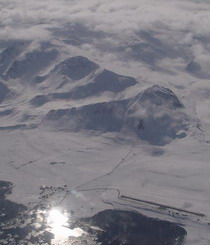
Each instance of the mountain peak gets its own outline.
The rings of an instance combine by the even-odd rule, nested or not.
[[[69,77],[73,80],[79,80],[83,78],[95,70],[99,68],[99,66],[95,63],[91,61],[87,58],[82,56],[78,56],[74,57],[68,58],[63,61],[57,65],[55,67],[52,71],[52,73],[56,73],[61,75],[65,75]]]
[[[169,89],[162,86],[157,85],[153,85],[153,86],[146,89],[140,96],[140,102],[142,103],[146,103],[148,102],[157,106],[165,105],[175,109],[177,108],[181,108],[185,107],[183,105],[173,91]]]

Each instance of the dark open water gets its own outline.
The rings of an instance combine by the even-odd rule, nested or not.
[[[94,238],[94,243],[104,245],[179,245],[184,244],[185,238],[187,234],[184,228],[176,224],[170,222],[149,218],[136,212],[119,210],[105,210],[90,218],[86,218],[78,220],[74,223],[75,227],[79,227],[88,232],[77,240],[74,240],[74,244],[79,244],[92,245],[87,238],[90,237]],[[40,244],[50,245],[53,236],[50,232],[46,231],[47,226],[45,216],[37,227],[35,224],[37,220],[37,210],[41,207],[37,206],[34,210],[29,210],[24,206],[10,201],[6,199],[7,195],[11,194],[13,186],[10,182],[0,181],[0,244],[17,245],[26,245],[31,244],[42,245]],[[70,241],[64,244],[73,244]],[[96,229],[91,227],[98,227]]]

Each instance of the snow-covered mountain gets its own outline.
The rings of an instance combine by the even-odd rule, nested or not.
[[[52,238],[49,231],[52,220],[48,222],[52,209],[59,209],[63,215],[68,213],[69,222],[62,227],[66,231],[78,222],[78,217],[104,217],[96,213],[106,209],[127,210],[141,213],[152,218],[157,228],[161,219],[167,228],[174,227],[182,232],[182,237],[173,236],[172,240],[168,237],[169,245],[198,245],[209,244],[210,240],[209,226],[210,222],[210,191],[209,186],[210,167],[209,163],[210,155],[210,94],[209,71],[210,37],[208,28],[210,8],[208,1],[152,1],[126,1],[122,0],[110,1],[56,1],[12,1],[0,1],[0,140],[1,169],[0,174],[0,205],[8,202],[8,211],[14,203],[25,204],[22,219],[12,219],[10,223],[4,222],[7,216],[5,209],[0,216],[0,230],[13,234],[11,229],[21,226],[20,222],[28,215],[33,218],[25,221],[31,235],[23,233],[24,238],[10,235],[5,239],[0,231],[0,244],[29,244],[34,241],[44,245],[45,238],[53,241],[47,245],[59,245],[56,236]],[[91,230],[97,234],[105,232],[98,227],[84,227],[85,231]],[[93,244],[97,241],[89,242],[82,238],[81,244]],[[162,233],[152,226],[157,236]],[[48,232],[47,237],[43,237],[43,229]],[[126,239],[122,236],[121,243],[125,243]],[[80,244],[72,239],[71,243]],[[38,237],[33,241],[34,233]]]
[[[161,86],[154,85],[134,97],[124,100],[111,101],[87,105],[80,107],[65,109],[51,110],[42,120],[41,125],[45,125],[47,127],[52,127],[56,130],[65,130],[74,132],[78,132],[82,130],[91,130],[98,131],[102,133],[107,132],[117,132],[129,130],[129,133],[133,133],[142,140],[145,140],[152,144],[162,145],[168,143],[173,139],[177,137],[182,137],[186,136],[189,121],[187,116],[183,109],[183,105],[172,91]]]
[[[13,60],[7,69],[4,73],[4,76],[6,80],[11,79],[16,79],[18,78],[30,80],[33,76],[42,70],[47,66],[57,57],[58,53],[55,49],[48,44],[43,43],[36,49],[29,51],[30,52],[20,54],[17,58]],[[5,64],[4,60],[2,64]]]
[[[43,77],[39,76],[35,78],[35,83],[40,84],[42,91],[43,86],[48,86],[48,89],[44,88],[47,92],[45,94],[41,94],[37,95],[31,100],[31,104],[35,106],[40,106],[50,101],[71,99],[73,100],[84,99],[89,97],[98,96],[105,92],[110,92],[115,94],[121,92],[127,88],[136,85],[137,81],[133,78],[125,76],[122,76],[108,70],[100,68],[97,64],[84,57],[79,56],[77,57],[72,57],[65,60],[56,65],[47,75]],[[54,90],[51,90],[53,86]],[[52,93],[47,93],[49,91]]]
[[[169,143],[174,139],[186,136],[190,122],[190,118],[185,111],[184,106],[175,94],[169,89],[161,86],[155,85],[145,89],[136,90],[136,95],[126,98],[120,98],[120,93],[125,93],[126,89],[132,88],[138,84],[138,81],[131,77],[121,75],[100,67],[99,65],[85,57],[80,56],[70,57],[60,61],[56,61],[55,57],[58,56],[58,51],[50,44],[43,43],[37,48],[28,51],[31,44],[28,44],[23,52],[18,57],[9,53],[8,56],[13,58],[10,66],[4,74],[5,81],[14,80],[19,84],[20,88],[18,91],[13,84],[16,95],[16,101],[21,100],[11,109],[20,111],[13,114],[16,121],[19,113],[19,122],[14,122],[10,124],[25,124],[24,119],[28,117],[27,123],[30,128],[30,118],[39,118],[36,122],[39,127],[52,128],[55,130],[63,130],[73,132],[90,131],[94,131],[98,133],[104,133],[113,132],[131,135],[154,145],[163,145]],[[9,92],[8,87],[1,82],[1,100],[2,102]],[[22,105],[23,101],[25,106],[29,108],[34,108],[33,115],[23,113],[18,105]],[[109,99],[103,102],[99,99],[108,93],[113,95]],[[78,100],[84,100],[84,105],[73,106],[73,102]],[[37,75],[47,67],[49,67],[47,74]],[[29,75],[34,78],[27,81],[26,78]],[[53,105],[54,102],[58,103],[54,109]],[[57,63],[53,68],[52,61]],[[69,102],[69,106],[61,106]],[[2,60],[2,67],[6,64]],[[90,100],[94,97],[94,102]],[[42,112],[38,112],[41,108]]]
[[[79,80],[90,74],[91,72],[95,71],[98,67],[98,65],[93,62],[89,60],[85,57],[78,56],[76,57],[69,58],[61,62],[57,65],[55,67],[51,72],[51,74],[57,74],[61,75],[66,76],[73,80]]]

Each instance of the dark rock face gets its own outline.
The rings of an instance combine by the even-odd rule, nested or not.
[[[48,102],[49,98],[48,100],[48,96],[42,95],[38,95],[34,97],[30,102],[31,104],[37,107],[41,106]]]
[[[72,79],[73,80],[77,80],[81,79],[89,74],[98,68],[98,65],[85,57],[80,56],[76,56],[76,57],[69,58],[60,63],[50,72],[55,73],[62,75],[65,75]]]
[[[60,128],[66,130],[68,130],[76,132],[82,130],[80,129],[93,130],[103,132],[114,132],[118,131],[122,128],[123,124],[124,107],[123,108],[122,104],[124,105],[125,101],[122,103],[120,102],[100,103],[89,105],[77,108],[55,110],[51,110],[46,116],[43,121],[43,125],[52,125],[52,127]]]
[[[56,57],[57,53],[56,51],[51,51],[44,53],[39,52],[35,53],[31,53],[27,54],[25,58],[21,60],[17,60],[15,61],[7,72],[5,78],[8,79],[14,79],[27,76],[29,77],[34,74],[35,74],[40,70],[47,65],[48,62]]]
[[[201,66],[197,63],[193,61],[189,63],[186,68],[187,71],[190,72],[194,73],[202,71],[201,70]]]
[[[202,68],[202,67],[199,63],[195,61],[191,61],[191,62],[187,64],[186,69],[187,73],[188,72],[192,75],[201,79],[209,79],[210,77],[210,75],[208,71],[204,71]]]
[[[173,92],[173,91],[167,88],[161,86],[155,85],[153,85],[153,86],[145,90],[141,96],[140,97],[140,103],[144,103],[148,102],[157,106],[165,105],[171,108],[172,109],[181,108],[185,107],[183,105],[178,98]]]
[[[88,97],[102,93],[107,91],[117,93],[122,91],[129,87],[133,86],[137,84],[137,81],[133,78],[125,76],[122,76],[108,70],[104,70],[98,74],[94,77],[93,81],[82,86],[76,87],[71,93],[71,98],[74,99],[80,99]]]
[[[90,230],[96,237],[97,242],[102,245],[142,245],[180,245],[184,243],[184,240],[187,233],[186,233],[185,229],[175,224],[166,221],[162,221],[146,217],[138,213],[128,211],[114,210],[106,210],[97,214],[91,218],[81,220],[86,223],[87,223],[91,226],[95,226],[101,229],[100,231]]]
[[[4,72],[8,69],[11,63],[21,52],[26,44],[26,42],[18,41],[11,42],[13,43],[8,42],[9,44],[10,45],[6,45],[5,49],[0,53],[0,76],[2,76]]]
[[[10,92],[8,88],[4,83],[0,82],[0,103],[2,103],[9,93]]]

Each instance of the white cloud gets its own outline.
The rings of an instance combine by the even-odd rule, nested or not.
[[[210,17],[210,1],[177,0],[173,1],[157,0],[117,0],[47,0],[43,1],[39,0],[0,0],[0,39],[22,39],[33,40],[71,39],[74,45],[68,45],[68,49],[75,53],[81,51],[91,58],[98,62],[103,61],[103,65],[109,66],[110,62],[121,63],[116,69],[120,69],[128,63],[132,64],[140,70],[153,68],[164,59],[172,60],[172,63],[168,65],[173,67],[173,60],[184,59],[186,63],[194,58],[194,45],[200,45],[203,49],[205,54],[207,47],[204,40],[210,39],[209,27]],[[206,62],[202,56],[202,64]],[[150,33],[147,36],[141,33]],[[140,75],[137,71],[134,75]],[[78,47],[80,48],[75,47],[75,42]]]
[[[141,30],[148,30],[148,29],[159,32],[164,29],[175,31],[191,30],[193,32],[199,34],[208,34],[208,25],[210,17],[209,15],[210,7],[209,3],[204,3],[196,4],[191,1],[178,1],[169,2],[158,0],[159,1],[149,0],[131,0],[130,2],[123,0],[108,1],[94,0],[79,0],[75,1],[67,0],[49,0],[43,1],[27,0],[9,0],[7,1],[0,1],[1,11],[1,26],[8,26],[13,27],[26,25],[27,26],[33,26],[43,23],[53,26],[57,26],[69,22],[79,22],[88,26],[98,31],[103,31],[121,36],[130,35]]]

